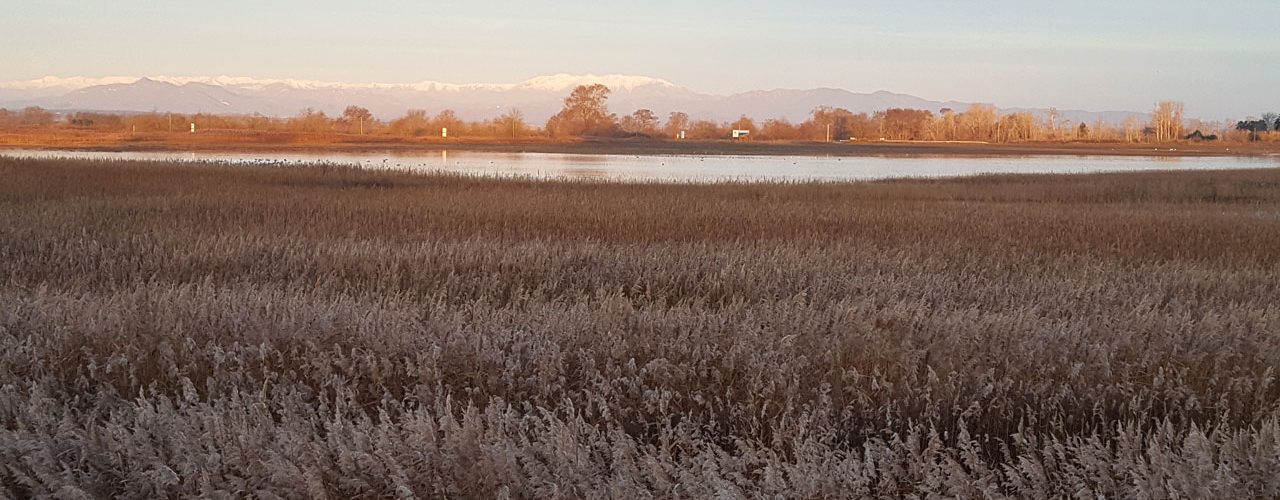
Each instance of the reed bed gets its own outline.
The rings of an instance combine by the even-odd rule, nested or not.
[[[275,167],[0,158],[0,487],[11,497],[514,498],[1280,498],[1280,170],[979,177],[858,183],[736,183],[685,185],[498,179],[362,170],[335,166]]]

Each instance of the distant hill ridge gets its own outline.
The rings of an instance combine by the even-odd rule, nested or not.
[[[910,95],[883,91],[860,93],[834,88],[754,90],[726,96],[700,93],[659,78],[632,75],[554,74],[510,84],[459,84],[431,81],[411,83],[350,83],[286,79],[263,79],[230,76],[198,77],[48,77],[32,80],[0,83],[0,107],[14,109],[33,105],[56,110],[253,114],[289,117],[309,108],[335,115],[350,104],[366,107],[382,119],[402,116],[408,109],[424,109],[432,113],[451,108],[463,119],[478,120],[496,117],[513,108],[521,110],[529,122],[542,123],[559,109],[566,94],[576,85],[601,83],[611,88],[610,110],[623,115],[644,107],[664,116],[671,111],[683,111],[694,117],[728,122],[744,114],[757,120],[780,118],[802,122],[816,106],[829,106],[869,113],[891,108],[925,109],[937,113],[942,107],[962,111],[972,103],[953,101],[933,101]],[[1129,116],[1146,117],[1142,112],[1058,110],[1059,117],[1069,122],[1121,122]],[[1007,109],[1045,115],[1048,109]]]

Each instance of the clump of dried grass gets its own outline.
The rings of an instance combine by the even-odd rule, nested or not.
[[[987,176],[958,180],[828,184],[647,185],[488,179],[364,171],[331,166],[266,168],[0,159],[0,486],[11,495],[103,496],[702,497],[931,497],[1274,497],[1280,494],[1280,392],[1274,375],[1280,360],[1280,173],[1275,170],[1058,176]]]

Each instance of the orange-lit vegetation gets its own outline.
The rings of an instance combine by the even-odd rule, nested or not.
[[[90,130],[132,134],[180,133],[189,132],[189,125],[195,123],[198,131],[244,131],[358,135],[367,136],[440,137],[441,128],[447,127],[452,135],[497,138],[525,137],[538,134],[525,123],[519,111],[511,111],[496,119],[476,122],[466,122],[458,118],[453,111],[444,110],[431,117],[423,110],[411,110],[405,116],[389,121],[378,120],[364,108],[350,106],[339,116],[331,117],[322,112],[309,109],[289,118],[277,118],[258,115],[230,115],[163,113],[147,113],[126,115],[82,112],[69,114],[60,122],[49,112],[36,108],[15,112],[0,111],[0,128],[7,130],[38,129]]]
[[[9,496],[107,496],[550,497],[891,497],[1274,498],[1280,495],[1280,244],[1280,170],[1070,176],[1007,176],[855,183],[664,185],[485,179],[330,167],[260,167],[0,158],[0,485]]]
[[[1159,102],[1145,124],[1134,117],[1122,123],[1074,123],[1061,119],[1055,110],[1043,117],[1027,112],[1001,114],[994,106],[978,104],[962,111],[946,108],[938,110],[890,109],[870,114],[829,107],[813,108],[808,119],[798,124],[777,117],[759,121],[746,115],[730,123],[698,119],[682,112],[672,112],[664,120],[651,110],[642,108],[620,118],[608,109],[609,88],[599,84],[577,87],[565,100],[564,108],[541,128],[528,124],[519,110],[509,110],[495,119],[467,122],[447,108],[433,115],[424,110],[409,110],[404,116],[383,121],[359,106],[350,106],[335,118],[309,108],[290,118],[161,113],[122,115],[77,112],[61,117],[37,107],[15,112],[0,109],[0,145],[78,145],[74,138],[99,133],[117,134],[120,143],[160,139],[181,143],[201,143],[199,139],[180,136],[193,124],[204,134],[239,133],[242,140],[272,143],[328,143],[362,141],[421,141],[443,138],[443,131],[456,140],[527,141],[581,137],[616,137],[666,140],[678,138],[707,141],[729,139],[731,129],[749,130],[754,141],[964,141],[993,143],[1066,142],[1118,143],[1229,142],[1280,142],[1280,118],[1272,112],[1231,124],[1184,119],[1181,102]]]

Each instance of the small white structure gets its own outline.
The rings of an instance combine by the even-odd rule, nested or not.
[[[190,131],[191,133],[195,133],[196,131],[196,124],[193,122],[191,122],[190,125]]]
[[[441,129],[441,137],[443,138],[447,138],[448,136],[448,131],[447,127]]]
[[[744,130],[734,129],[731,133],[731,137],[735,139],[743,139],[748,137],[751,131],[747,130]]]

